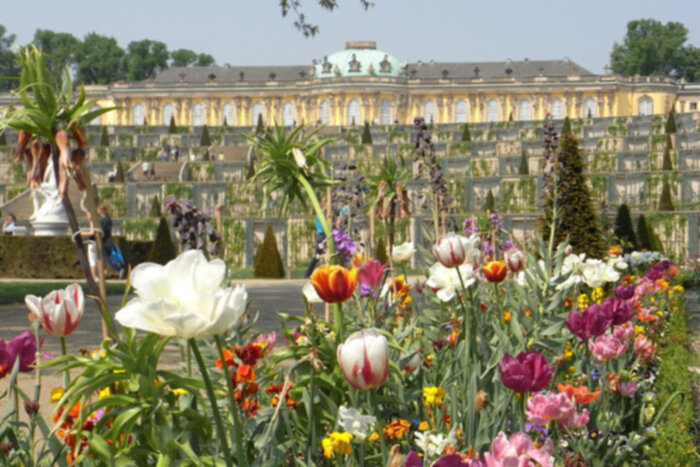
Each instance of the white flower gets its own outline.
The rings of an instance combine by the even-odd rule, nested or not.
[[[476,281],[473,277],[473,267],[471,263],[465,263],[457,268],[448,268],[437,262],[431,266],[429,271],[430,275],[426,285],[432,289],[436,289],[438,298],[443,302],[447,302],[456,296],[457,290],[462,289],[457,270],[461,273],[466,288],[471,285]]]
[[[415,432],[415,444],[425,455],[426,459],[429,459],[441,454],[446,446],[450,445],[450,439],[440,434],[435,435],[428,432]]]
[[[391,258],[393,262],[397,262],[404,261],[409,259],[413,256],[416,251],[415,247],[413,242],[406,242],[400,245],[393,245],[391,253]]]
[[[319,296],[314,287],[309,280],[302,288],[302,292],[308,303],[312,304],[319,303],[323,303],[323,300]]]
[[[298,148],[294,147],[293,149],[292,147],[292,154],[294,158],[295,162],[299,167],[303,169],[307,169],[308,168],[307,164],[306,159],[302,151]]]
[[[601,287],[608,282],[615,282],[619,280],[620,274],[612,267],[600,260],[596,259],[589,259],[584,263],[582,276],[585,283],[592,288]]]
[[[167,336],[176,336],[187,339],[193,338],[200,339],[224,332],[232,327],[246,310],[247,293],[243,285],[235,288],[222,288],[221,285],[225,278],[226,270],[225,263],[219,259],[208,262],[200,250],[187,250],[164,266],[153,263],[142,263],[132,270],[131,283],[137,295],[115,314],[115,318],[121,325]]]
[[[607,265],[615,269],[620,270],[626,270],[628,267],[628,263],[624,260],[618,256],[607,256],[606,261]]]
[[[363,441],[366,437],[372,424],[376,423],[376,417],[369,415],[362,415],[357,409],[345,407],[341,405],[339,408],[339,423],[345,432],[351,433],[353,436],[353,440]]]
[[[25,295],[25,303],[32,313],[38,318],[46,332],[51,335],[58,337],[64,337],[70,335],[77,327],[81,321],[84,310],[84,295],[81,287],[77,283],[70,285],[64,289],[56,290],[51,292],[43,298],[32,295]]]

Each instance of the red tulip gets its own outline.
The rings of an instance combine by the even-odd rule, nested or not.
[[[486,279],[490,282],[494,283],[498,283],[502,282],[505,278],[507,274],[508,270],[505,261],[491,261],[485,264],[482,269],[484,275]]]
[[[19,360],[19,372],[27,372],[31,371],[35,362],[36,354],[37,350],[35,337],[29,331],[25,331],[14,337],[7,345],[4,339],[0,339],[0,377],[3,377],[12,370],[16,360]]]

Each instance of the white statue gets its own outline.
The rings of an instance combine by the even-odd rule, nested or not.
[[[52,158],[49,158],[41,185],[32,189],[32,197],[34,212],[30,219],[33,224],[40,223],[54,223],[67,225],[68,221],[57,186]],[[35,234],[39,235],[41,234],[35,231]]]

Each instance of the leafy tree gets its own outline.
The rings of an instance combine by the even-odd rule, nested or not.
[[[208,129],[207,125],[204,125],[202,131],[200,141],[200,146],[207,146],[211,145],[211,140]]]
[[[465,122],[463,128],[461,139],[462,142],[471,142],[471,136],[469,127],[468,123]]]
[[[182,67],[199,66],[197,67],[211,66],[215,65],[215,61],[212,55],[206,54],[198,54],[191,50],[187,49],[178,49],[170,53],[170,60],[171,58],[170,66],[175,67]]]
[[[69,69],[76,64],[75,56],[76,52],[80,45],[80,40],[69,33],[63,33],[47,30],[37,29],[34,36],[33,43],[38,48],[55,59],[55,62],[51,61],[47,62],[47,66],[52,73],[61,72],[61,66],[67,66]]]
[[[108,131],[106,126],[102,126],[102,132],[101,137],[100,146],[104,147],[108,147],[109,145],[109,138]]]
[[[83,41],[78,47],[75,52],[75,57],[77,68],[77,78],[87,84],[107,84],[125,78],[125,69],[124,64],[125,52],[113,37],[102,36],[96,33],[90,33],[85,36]]]
[[[666,144],[664,150],[663,157],[662,170],[667,171],[673,170],[673,165],[670,152],[672,146],[672,142],[671,135],[667,133],[666,138]]]
[[[206,67],[215,66],[216,64],[214,57],[209,54],[201,53],[197,55],[197,60],[195,64],[195,66],[202,67]]]
[[[11,49],[15,41],[16,37],[14,34],[6,35],[6,28],[0,24],[0,77],[5,78],[18,77],[20,70],[18,65],[16,62],[16,55]],[[17,80],[0,79],[0,91],[8,91],[17,87]]]
[[[363,144],[367,144],[371,145],[372,143],[372,138],[370,129],[369,122],[366,121],[364,127],[361,139],[361,143]]]
[[[668,114],[667,120],[665,126],[665,130],[666,134],[672,134],[676,133],[677,129],[676,123],[675,120],[675,109],[672,107]]]
[[[260,247],[254,259],[254,277],[276,278],[280,278],[284,277],[284,266],[277,245],[276,237],[275,237],[272,224],[268,224],[263,242]]]
[[[168,223],[165,217],[161,217],[155,239],[149,255],[148,261],[163,265],[172,260],[177,256],[177,251],[170,230]]]
[[[306,37],[314,37],[320,30],[318,26],[308,22],[301,5],[301,2],[297,0],[280,0],[279,2],[283,18],[285,17],[291,12],[295,14],[296,18],[293,25]],[[338,0],[315,0],[321,8],[332,11],[338,7]],[[358,0],[365,10],[369,9],[374,3],[370,0]]]
[[[669,22],[665,24],[653,19],[641,19],[632,21],[627,24],[627,32],[622,44],[615,43],[611,53],[611,66],[614,73],[629,76],[637,74],[648,76],[653,75],[684,77],[691,80],[696,77],[700,69],[697,60],[697,49],[690,45],[684,47],[688,34],[688,30],[683,24],[676,22]]]
[[[171,115],[168,132],[170,134],[177,134],[178,132],[176,124],[174,115]]]
[[[670,211],[674,210],[674,208],[671,191],[670,185],[668,179],[664,179],[659,204],[659,211]]]
[[[635,234],[629,209],[626,204],[622,204],[618,210],[616,218],[614,232],[616,237],[625,244],[631,245],[632,250],[638,250],[637,236]]]
[[[141,81],[149,78],[168,67],[168,61],[169,55],[166,44],[162,42],[145,39],[140,41],[133,41],[129,43],[125,58],[127,77],[127,81]]]

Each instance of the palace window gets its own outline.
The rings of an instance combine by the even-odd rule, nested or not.
[[[320,104],[320,120],[322,124],[329,124],[330,122],[330,104],[328,100],[322,100]]]
[[[392,105],[390,99],[382,99],[380,102],[380,124],[385,125],[391,124],[393,119],[392,118]]]
[[[651,98],[647,97],[642,97],[639,101],[639,106],[638,115],[642,116],[653,115],[653,102]]]
[[[437,109],[436,102],[432,99],[425,102],[423,111],[425,122],[429,124],[433,123],[437,123]]]
[[[192,126],[200,126],[204,125],[205,121],[204,116],[204,106],[200,103],[195,103],[192,108]]]
[[[235,122],[234,119],[234,109],[233,104],[229,103],[225,103],[222,108],[222,125],[225,123],[230,126],[233,126]]]
[[[263,116],[263,121],[264,119],[264,107],[263,103],[259,102],[256,102],[252,107],[252,112],[251,114],[252,118],[251,123],[253,126],[257,125],[258,120],[259,116]]]
[[[132,107],[132,125],[143,125],[145,118],[145,110],[144,105],[139,103]]]
[[[164,126],[168,126],[174,115],[174,108],[172,104],[168,103],[163,106],[162,111],[162,119],[161,124]]]
[[[347,124],[352,126],[353,125],[358,125],[361,123],[360,102],[356,99],[350,99],[347,104]]]
[[[467,107],[467,103],[465,99],[460,99],[456,101],[454,110],[455,116],[455,123],[464,123],[468,121]]]
[[[592,98],[588,97],[583,100],[582,108],[583,114],[583,118],[597,118],[597,106],[596,101]]]
[[[500,104],[496,99],[492,99],[487,102],[487,113],[486,118],[487,122],[496,122],[500,121]]]
[[[282,114],[283,126],[290,127],[294,125],[294,104],[290,102],[285,102],[282,107]]]
[[[552,119],[558,120],[564,118],[564,104],[562,98],[554,98],[551,102],[550,107],[550,111]]]
[[[532,119],[532,105],[529,99],[521,99],[518,104],[518,121],[528,121]]]

